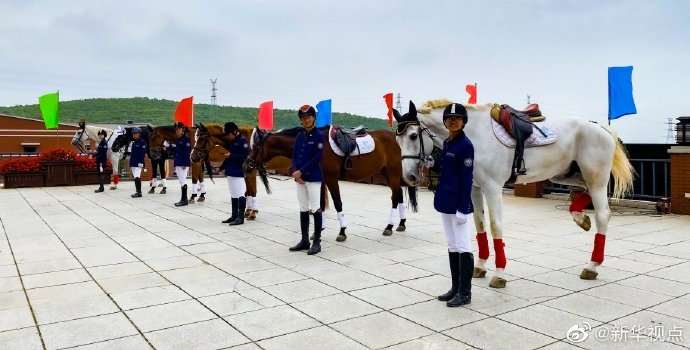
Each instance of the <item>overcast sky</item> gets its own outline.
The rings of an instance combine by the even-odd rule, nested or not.
[[[578,0],[574,1],[389,1],[377,0],[317,1],[60,1],[0,0],[0,105],[36,103],[38,94],[59,89],[63,100],[97,97],[123,97],[142,96],[175,99],[193,95],[198,103],[210,102],[210,78],[218,78],[218,104],[251,107],[273,98],[276,108],[293,108],[325,98],[333,98],[333,110],[382,117],[386,111],[381,96],[390,91],[401,93],[406,108],[409,98],[421,104],[426,99],[444,97],[466,102],[465,83],[478,82],[480,102],[497,102],[523,106],[529,93],[547,115],[569,115],[606,122],[607,109],[607,66],[634,65],[633,82],[638,114],[613,121],[625,142],[665,142],[667,118],[690,114],[690,0],[633,1]]]

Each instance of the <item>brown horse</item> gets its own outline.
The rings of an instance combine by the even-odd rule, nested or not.
[[[400,220],[396,230],[400,232],[405,230],[405,218],[402,185],[401,151],[397,143],[393,132],[384,130],[369,131],[375,142],[375,149],[370,153],[351,157],[352,166],[345,171],[344,180],[357,181],[368,179],[379,174],[384,175],[391,190],[391,211],[388,224],[382,234],[386,236],[392,235],[394,223],[393,219],[397,210],[400,214]],[[264,164],[276,156],[281,156],[292,158],[295,140],[301,128],[294,128],[271,133],[266,133],[256,128],[254,135],[254,144],[247,162],[248,167],[257,169],[265,186],[269,189]],[[332,149],[329,141],[324,138],[324,147],[321,165],[325,184],[331,194],[340,224],[340,230],[337,241],[342,241],[346,238],[345,231],[347,226],[343,212],[338,180],[343,173],[343,157],[337,155]],[[416,188],[408,186],[408,192],[413,211],[416,211],[417,204],[416,197]],[[328,138],[328,127],[322,129],[322,133]]]
[[[190,204],[196,201],[201,202],[205,201],[206,188],[204,182],[204,167],[207,171],[210,178],[213,182],[211,169],[209,165],[197,160],[192,159],[191,169],[192,183],[192,194],[189,200]],[[152,155],[161,154],[164,142],[166,141],[170,144],[174,143],[176,139],[175,128],[171,125],[167,126],[159,126],[152,129],[149,145],[149,150]],[[189,134],[195,133],[195,128],[190,128]],[[199,192],[199,197],[197,200],[197,192]],[[191,140],[192,144],[195,140]]]
[[[196,125],[195,141],[196,140],[191,156],[192,160],[197,162],[208,161],[209,165],[214,168],[219,168],[222,164],[228,151],[224,145],[230,141],[225,138],[222,126],[215,124],[204,125],[200,123]],[[245,172],[245,180],[246,190],[245,195],[248,205],[243,216],[249,220],[254,220],[258,213],[258,209],[256,205],[256,196],[257,192],[256,177],[256,170],[252,169]],[[242,127],[239,132],[249,141],[253,129],[248,127]]]

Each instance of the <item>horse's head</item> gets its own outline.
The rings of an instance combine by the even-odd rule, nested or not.
[[[111,147],[111,151],[116,152],[126,151],[127,146],[132,140],[131,128],[121,128],[119,127],[116,131],[116,136]]]
[[[403,177],[404,181],[412,186],[416,186],[421,179],[421,169],[422,161],[431,155],[433,148],[433,141],[429,130],[423,127],[418,117],[417,111],[414,103],[410,100],[409,110],[406,114],[402,115],[395,109],[393,110],[394,116],[397,122],[396,140],[401,150]]]
[[[88,135],[86,132],[86,127],[85,122],[80,122],[79,124],[79,128],[75,133],[71,141],[71,144],[75,146],[81,150],[82,151],[84,151],[83,146],[86,141],[88,141]]]

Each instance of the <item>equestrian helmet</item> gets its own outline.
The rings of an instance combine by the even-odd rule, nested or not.
[[[106,130],[102,129],[98,131],[97,135],[103,135],[105,138],[107,135],[107,134]]]
[[[468,117],[466,108],[462,104],[458,103],[452,103],[445,107],[443,115],[443,122],[445,123],[446,120],[451,117],[457,117],[462,119],[464,123],[468,123],[467,122]]]
[[[227,134],[235,132],[239,130],[238,126],[233,122],[226,122],[224,125],[224,133]]]
[[[132,134],[139,133],[141,133],[142,129],[141,131],[141,128],[137,127],[133,127],[135,128],[132,128]]]
[[[314,107],[309,105],[304,105],[299,109],[298,114],[299,119],[301,119],[307,116],[316,116],[316,111]]]

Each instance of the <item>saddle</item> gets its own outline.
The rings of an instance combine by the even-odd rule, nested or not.
[[[369,136],[365,126],[360,126],[353,128],[348,128],[340,126],[333,126],[331,129],[331,134],[330,136],[336,145],[342,152],[344,154],[343,159],[343,165],[341,168],[341,177],[344,177],[346,170],[352,169],[352,154],[360,148],[357,142],[357,138]]]
[[[514,139],[516,143],[515,152],[510,178],[508,182],[513,183],[517,176],[526,174],[526,170],[524,162],[524,148],[525,140],[531,136],[535,127],[545,137],[547,136],[543,131],[534,125],[534,123],[544,121],[545,117],[541,113],[538,104],[531,104],[527,106],[525,110],[518,110],[506,104],[500,105],[494,104],[490,111],[491,117],[505,129]]]

